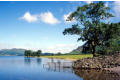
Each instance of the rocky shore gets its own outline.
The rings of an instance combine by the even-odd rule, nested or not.
[[[109,55],[101,56],[90,58],[86,58],[78,60],[74,62],[74,68],[77,69],[105,69],[114,68],[120,66],[120,53],[115,53],[117,54]]]

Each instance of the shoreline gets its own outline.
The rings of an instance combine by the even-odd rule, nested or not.
[[[76,61],[80,59],[91,57],[93,57],[92,54],[83,54],[85,55],[80,54],[78,55],[61,55],[49,56],[39,56],[45,58],[49,58],[62,59],[67,60]]]
[[[59,59],[72,61],[77,61],[78,59],[66,58],[53,57],[41,56],[37,57],[39,56],[29,56],[29,57],[42,58],[47,58],[54,59],[52,58],[57,59]],[[28,56],[23,56],[26,57]]]
[[[55,58],[55,57],[42,57],[42,58],[54,58],[54,59],[62,59],[63,60],[77,61],[78,59],[71,59],[71,58],[57,58],[57,57]],[[41,56],[40,56],[41,57]]]

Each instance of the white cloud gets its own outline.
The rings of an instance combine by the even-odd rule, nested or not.
[[[56,53],[60,52],[63,53],[68,53],[72,51],[72,50],[77,48],[79,46],[76,44],[55,44],[57,45],[46,47],[48,48],[43,48],[42,50],[43,52]]]
[[[36,21],[40,20],[45,23],[50,24],[56,24],[60,22],[57,18],[55,18],[53,14],[49,11],[48,12],[37,14],[32,15],[30,12],[26,12],[22,17],[19,18],[22,20],[24,20],[30,23],[33,22],[38,22]]]
[[[105,7],[108,7],[109,5],[109,3],[107,1],[105,4]]]
[[[115,1],[114,4],[114,9],[115,15],[116,17],[120,17],[120,1]]]
[[[30,12],[26,12],[23,17],[20,17],[20,19],[24,20],[30,23],[33,22],[39,21],[38,20],[38,16],[36,15],[31,15]]]
[[[56,24],[60,22],[57,18],[56,19],[52,13],[48,11],[49,12],[41,13],[40,16],[41,21],[43,21],[45,23],[52,24]]]
[[[93,1],[86,1],[87,4],[89,4],[93,3]]]
[[[10,49],[14,47],[14,44],[4,43],[0,43],[0,50],[3,49]]]
[[[67,14],[65,14],[64,13],[63,18],[66,23],[70,23],[75,22],[75,19],[74,19],[71,21],[67,21],[69,16],[70,16],[71,12]]]
[[[80,1],[69,1],[69,3],[73,4],[77,4],[82,5],[82,2]]]

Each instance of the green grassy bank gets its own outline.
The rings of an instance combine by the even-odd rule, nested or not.
[[[40,57],[49,58],[54,58],[65,59],[72,60],[76,60],[89,57],[93,57],[93,55],[91,54],[83,54],[79,55],[60,55],[48,56],[42,56]]]

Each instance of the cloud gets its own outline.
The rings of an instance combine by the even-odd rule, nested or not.
[[[40,16],[41,21],[43,21],[45,23],[52,24],[56,24],[60,22],[57,18],[56,19],[52,13],[48,11],[49,12],[41,13]]]
[[[108,7],[109,5],[109,3],[107,1],[105,4],[105,7]]]
[[[67,14],[65,14],[64,13],[63,18],[66,23],[70,23],[75,22],[75,19],[74,19],[71,21],[67,21],[68,17],[70,16],[71,12]]]
[[[23,17],[20,17],[21,20],[25,20],[25,21],[29,22],[29,23],[38,21],[38,16],[36,15],[31,15],[30,12],[26,12]]]
[[[75,4],[82,5],[82,2],[80,1],[69,1],[70,4],[74,4],[77,5]]]
[[[120,1],[115,1],[114,4],[114,9],[113,7],[115,14],[116,17],[120,17]]]
[[[14,44],[4,43],[0,43],[0,50],[3,49],[10,49],[14,47]]]
[[[56,24],[61,22],[56,18],[54,16],[49,10],[48,12],[40,13],[41,14],[36,14],[32,15],[30,12],[26,12],[23,16],[18,19],[23,20],[24,20],[30,23],[32,22],[36,22],[40,20],[45,23],[50,24]]]
[[[93,3],[93,1],[86,1],[87,4],[89,4]]]
[[[42,50],[43,52],[56,53],[60,52],[63,53],[68,53],[72,51],[74,49],[78,47],[78,45],[76,44],[55,44],[57,45],[46,47],[48,48],[43,48]]]

